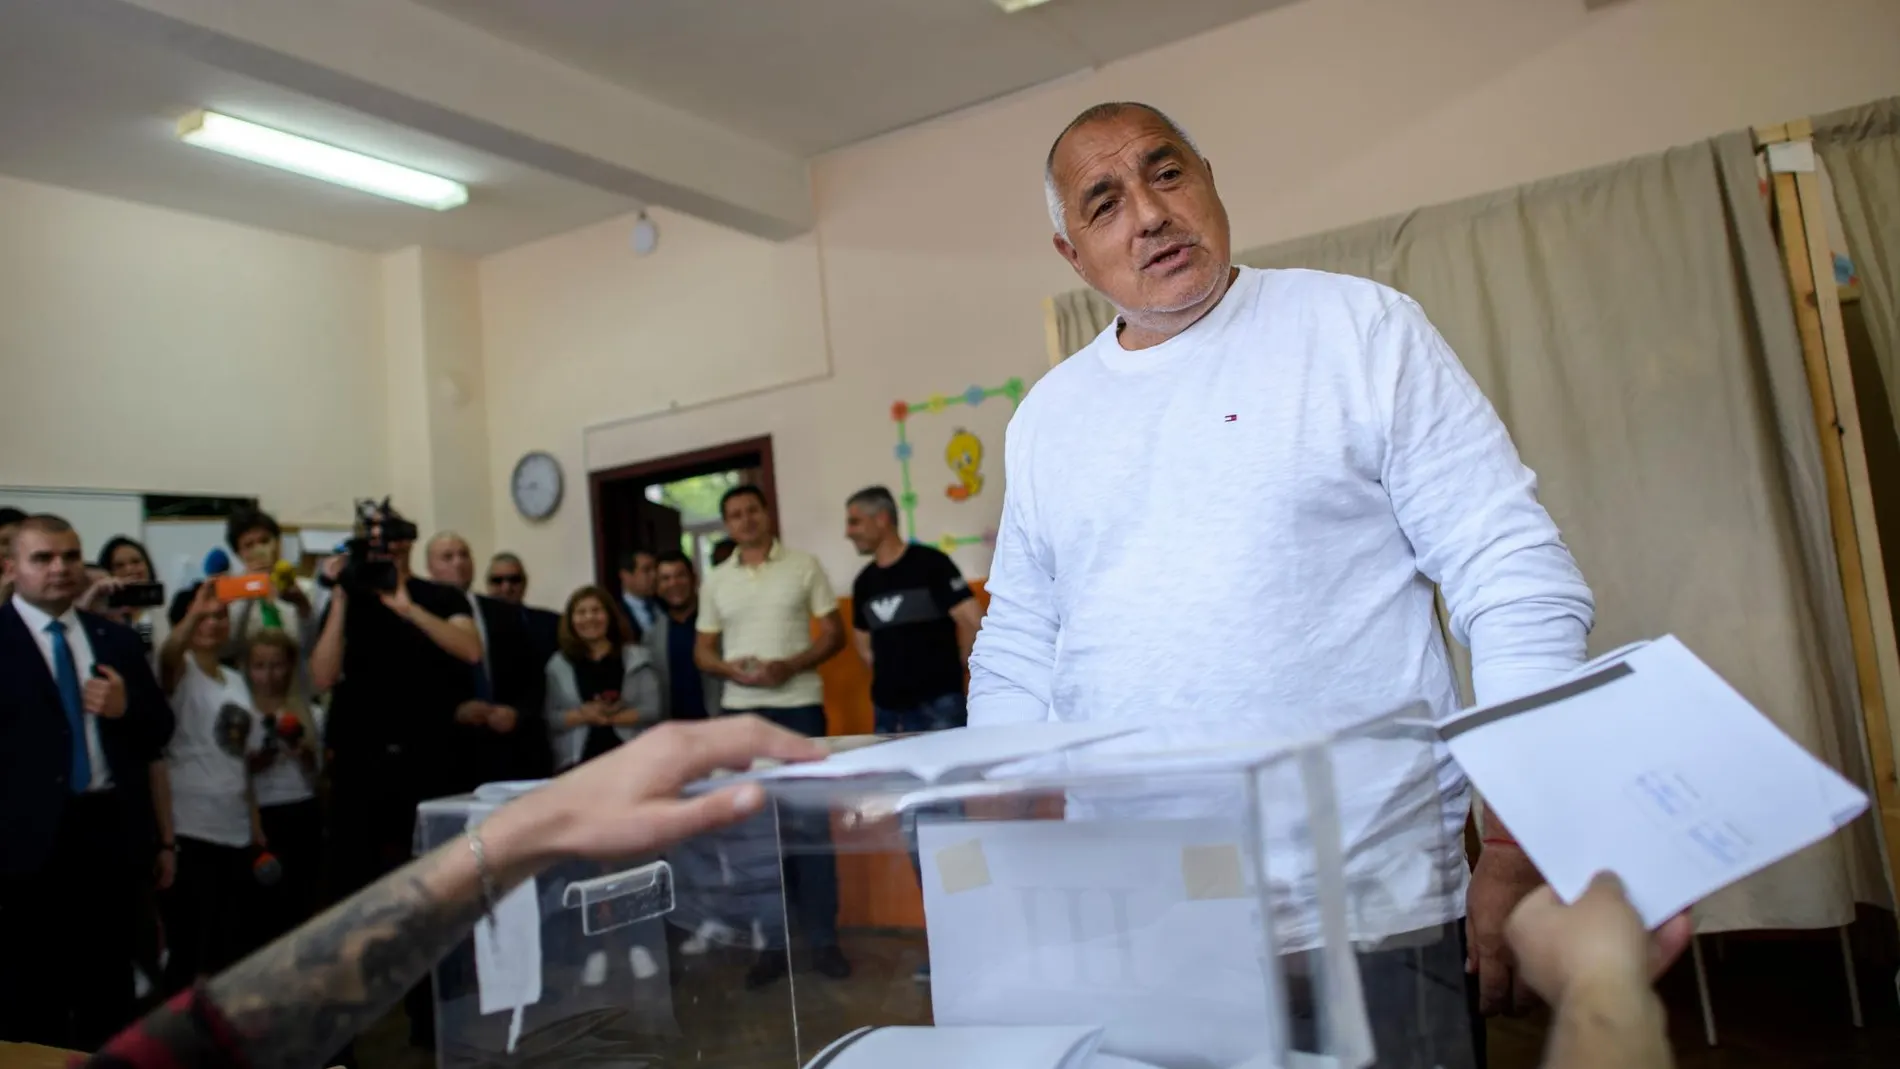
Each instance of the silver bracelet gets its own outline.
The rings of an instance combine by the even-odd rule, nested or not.
[[[496,890],[487,859],[484,844],[477,827],[471,826],[466,830],[465,835],[474,858],[482,896],[488,919],[493,923],[497,902]]]

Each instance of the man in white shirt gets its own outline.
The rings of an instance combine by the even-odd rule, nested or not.
[[[1113,327],[1048,374],[1025,400],[1008,429],[1004,515],[988,588],[993,600],[971,661],[970,723],[1100,719],[1252,721],[1264,732],[1321,730],[1421,701],[1438,717],[1457,707],[1453,671],[1434,616],[1434,584],[1443,593],[1454,637],[1471,646],[1478,699],[1487,703],[1526,692],[1583,661],[1593,599],[1494,411],[1414,301],[1371,281],[1307,271],[1256,271],[1231,264],[1229,224],[1208,163],[1176,124],[1146,105],[1108,104],[1085,111],[1054,143],[1045,172],[1056,250],[1121,312]],[[1493,821],[1465,903],[1457,902],[1469,788],[1441,746],[1435,767],[1407,787],[1442,793],[1442,805],[1347,815],[1349,865],[1377,875],[1387,838],[1437,836],[1442,901],[1422,903],[1424,922],[1454,922],[1469,909],[1470,958],[1460,960],[1454,931],[1423,986],[1456,992],[1474,970],[1486,1013],[1511,1008],[1515,980],[1501,931],[1510,909],[1541,882],[1536,870]],[[1440,1064],[1468,1064],[1483,1057],[1438,1049]],[[1438,1020],[1463,1015],[1457,1004],[1425,1009]],[[1367,977],[1375,1023],[1387,1009]]]
[[[148,775],[173,731],[173,717],[133,631],[73,607],[86,582],[79,536],[58,517],[38,515],[21,520],[1,570],[14,585],[13,595],[0,606],[0,1041],[24,1041],[91,1051],[130,1019],[133,1009],[132,972],[137,893],[150,884],[154,854],[161,846]]]

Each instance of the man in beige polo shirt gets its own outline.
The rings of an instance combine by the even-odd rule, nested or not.
[[[843,648],[844,634],[834,592],[816,558],[778,543],[763,492],[751,484],[729,490],[721,500],[721,515],[737,550],[726,562],[709,570],[701,592],[694,660],[703,671],[727,681],[721,705],[726,713],[753,712],[779,725],[812,737],[827,735],[822,684],[815,668]],[[843,979],[851,968],[836,944],[837,878],[830,842],[828,813],[784,813],[784,837],[797,848],[786,857],[784,875],[790,899],[796,904],[813,953],[812,968],[829,977]],[[748,975],[748,987],[762,987],[783,976],[788,964],[788,950],[768,947]],[[811,619],[819,620],[818,638],[812,639]]]

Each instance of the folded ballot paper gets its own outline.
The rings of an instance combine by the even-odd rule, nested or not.
[[[911,736],[837,753],[820,762],[785,765],[750,774],[762,781],[794,781],[860,779],[896,780],[930,784],[972,776],[1007,763],[1078,747],[1137,732],[1140,726],[1124,723],[1040,722],[945,730]]]
[[[1574,902],[1600,870],[1616,872],[1645,923],[1652,927],[1716,891],[1826,837],[1864,812],[1867,796],[1795,743],[1673,636],[1615,651],[1579,669],[1557,686],[1508,702],[1471,710],[1440,725],[1439,733],[1464,771],[1562,899]]]
[[[1110,1064],[1118,1069],[1141,1065],[1120,1058],[1104,1063],[1093,1057],[1102,1030],[1083,1027],[891,1027],[865,1027],[841,1037],[807,1063],[806,1069],[966,1069],[1106,1069]]]

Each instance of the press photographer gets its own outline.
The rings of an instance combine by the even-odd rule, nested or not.
[[[466,601],[457,591],[411,575],[410,559],[417,529],[385,501],[358,504],[355,536],[346,553],[325,563],[322,581],[333,590],[311,658],[312,685],[333,695],[326,733],[333,783],[331,876],[336,894],[347,894],[409,860],[415,807],[423,799],[470,786],[449,781],[458,765],[455,715],[458,705],[474,697],[470,667],[482,661],[482,645]]]

